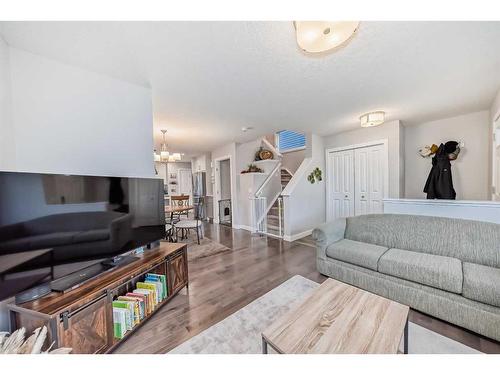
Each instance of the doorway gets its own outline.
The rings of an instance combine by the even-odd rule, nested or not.
[[[233,214],[232,205],[231,178],[231,158],[223,158],[225,159],[216,160],[216,199],[217,217],[219,224],[230,226],[232,226],[233,219],[232,218]]]
[[[383,212],[383,199],[387,197],[388,189],[388,157],[387,140],[379,141],[327,150],[327,220],[333,220],[337,218]]]

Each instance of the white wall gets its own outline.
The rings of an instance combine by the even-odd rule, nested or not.
[[[12,122],[11,105],[11,80],[10,57],[9,48],[0,35],[0,170],[15,170],[15,147],[14,130]]]
[[[344,132],[325,137],[324,140],[325,149],[341,147],[384,139],[388,139],[389,169],[389,198],[399,198],[404,196],[404,170],[408,168],[404,163],[402,144],[404,137],[404,130],[400,121],[395,121],[387,122],[380,126],[369,128],[361,128],[351,131]]]
[[[306,135],[306,147],[304,164],[299,167],[290,183],[292,190],[288,186],[283,193],[284,199],[285,229],[285,234],[284,238],[287,240],[294,240],[309,234],[312,229],[325,222],[326,218],[325,162],[324,141],[322,137],[310,133]],[[323,173],[323,181],[312,184],[307,180],[307,176],[318,166]],[[288,191],[291,190],[291,194],[288,197]]]
[[[465,142],[465,147],[460,153],[457,160],[451,162],[454,187],[457,193],[456,200],[488,200],[490,187],[489,181],[490,165],[489,145],[490,141],[490,111],[481,111],[451,118],[442,119],[406,127],[405,132],[405,164],[406,168],[405,181],[406,198],[425,198],[426,194],[422,191],[431,168],[431,158],[422,158],[418,153],[418,149],[425,145],[438,144],[452,140]]]
[[[151,90],[68,65],[10,47],[13,120],[15,132],[16,158],[16,169],[21,171],[132,176],[154,176],[153,160],[152,109]]]
[[[306,150],[295,150],[297,151],[287,152],[283,153],[282,164],[282,166],[291,172],[292,174],[296,172],[299,167],[304,159]]]

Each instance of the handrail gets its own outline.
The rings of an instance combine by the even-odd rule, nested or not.
[[[286,186],[282,193],[283,196],[290,196],[297,185],[302,178],[307,174],[308,170],[308,169],[312,163],[312,158],[305,158],[295,173],[292,178]]]
[[[269,182],[277,171],[281,171],[281,167],[282,163],[280,161],[273,169],[269,175],[266,178],[262,184],[259,188],[255,193],[255,198],[259,198],[261,193],[264,188]]]

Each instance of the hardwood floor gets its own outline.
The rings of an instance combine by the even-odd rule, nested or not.
[[[272,238],[252,236],[247,230],[235,230],[225,226],[213,224],[205,224],[205,236],[232,249],[231,253],[225,253],[195,260],[189,262],[189,290],[184,290],[118,348],[114,353],[165,353],[183,342],[230,315],[291,277],[298,274],[320,283],[326,279],[316,271],[316,254],[311,239],[307,238],[291,243]],[[418,312],[411,311],[409,320],[481,351],[489,353],[500,353],[500,344]]]
[[[309,246],[281,241],[273,238],[251,236],[250,232],[243,230],[235,230],[221,225],[205,224],[205,236],[232,249],[232,253],[225,253],[195,260],[189,263],[189,291],[184,290],[117,349],[114,353],[164,353],[233,313],[280,284],[292,276],[297,274],[321,283],[325,278],[316,271],[315,256],[315,249]]]

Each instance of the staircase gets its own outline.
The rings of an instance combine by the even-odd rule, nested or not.
[[[274,203],[269,211],[267,215],[267,234],[275,236],[282,237],[283,233],[283,211],[282,198],[283,197],[279,196]],[[290,181],[293,175],[287,170],[283,168],[280,170],[281,178],[281,186],[283,191]]]

